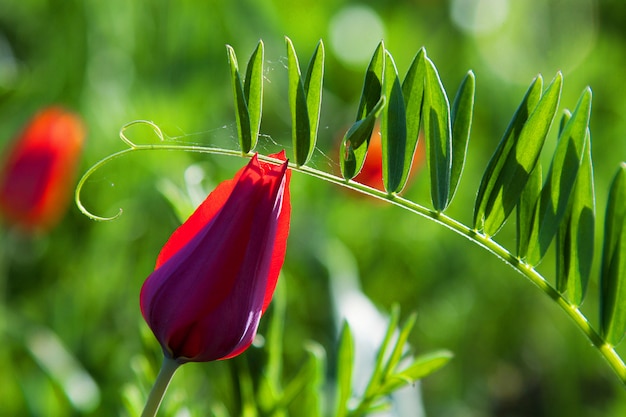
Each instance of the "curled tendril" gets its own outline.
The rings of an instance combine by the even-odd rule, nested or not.
[[[121,127],[119,135],[121,140],[124,142],[132,149],[136,148],[142,145],[137,145],[132,141],[125,136],[125,131],[129,128],[135,125],[147,125],[152,128],[153,131],[162,143],[165,139],[161,130],[158,125],[151,121],[143,120],[137,120],[125,124]]]
[[[101,216],[94,214],[85,207],[81,199],[81,193],[84,186],[88,179],[97,171],[112,161],[134,152],[152,150],[182,151],[191,152],[239,156],[249,157],[253,154],[243,154],[240,151],[209,147],[165,144],[160,143],[156,144],[138,144],[129,139],[126,135],[126,130],[136,125],[146,125],[150,127],[160,142],[165,142],[165,136],[159,126],[150,121],[144,120],[136,120],[123,125],[120,131],[119,136],[122,142],[126,144],[128,148],[109,155],[96,163],[85,172],[77,184],[75,192],[75,203],[80,211],[89,218],[96,221],[110,221],[119,218],[123,212],[122,208],[114,215],[109,217]],[[259,156],[263,159],[278,164],[282,162],[272,158]]]

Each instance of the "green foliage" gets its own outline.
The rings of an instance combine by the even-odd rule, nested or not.
[[[367,152],[367,148],[377,120],[386,102],[385,97],[382,93],[384,62],[384,46],[382,41],[378,46],[367,68],[356,121],[346,133],[340,145],[340,164],[342,176],[347,179],[352,179],[359,173],[364,163]]]
[[[351,417],[359,417],[383,409],[387,406],[388,396],[398,389],[411,384],[441,368],[454,356],[449,351],[437,351],[414,358],[406,358],[406,343],[410,333],[415,324],[416,315],[411,315],[398,330],[399,309],[392,310],[388,328],[378,352],[375,366],[364,393],[355,406],[346,413]],[[347,409],[345,387],[352,364],[351,337],[344,334],[341,347],[342,359],[347,360],[339,363],[339,371],[342,379],[337,381],[342,385],[339,389],[338,402],[338,410],[345,413]],[[410,361],[409,366],[401,362],[402,358]],[[350,332],[349,327],[345,326],[343,332]]]
[[[386,99],[386,106],[382,113],[381,122],[382,158],[382,176],[385,189],[389,194],[400,191],[404,187],[403,179],[407,178],[407,173],[411,166],[406,164],[407,140],[406,113],[402,87],[394,61],[390,53],[385,50],[383,85],[383,93]]]
[[[583,93],[573,114],[562,129],[559,140],[548,175],[540,196],[536,203],[538,208],[533,212],[533,219],[530,225],[531,231],[529,241],[528,253],[519,253],[523,258],[527,258],[527,262],[533,265],[538,264],[547,251],[549,246],[559,227],[568,206],[569,198],[575,184],[579,168],[583,158],[584,152],[586,133],[588,129],[591,107],[591,91],[588,87]]]
[[[604,249],[603,248],[601,283],[601,326],[603,336],[610,345],[617,345],[623,338],[626,331],[626,280],[626,203],[626,163],[622,163],[612,182],[607,207],[605,222]]]
[[[304,81],[302,79],[299,62],[292,41],[286,37],[288,64],[289,88],[289,102],[291,111],[292,129],[292,137],[296,164],[305,165],[311,157],[315,147],[319,122],[321,103],[325,53],[323,42],[320,40],[310,60]]]
[[[227,44],[228,60],[230,65],[231,75],[231,80],[236,106],[236,111],[237,127],[240,147],[243,153],[247,153],[254,149],[256,145],[259,133],[262,110],[263,88],[263,74],[264,44],[260,40],[248,63],[245,80],[243,85],[239,71],[235,52],[231,46]]]

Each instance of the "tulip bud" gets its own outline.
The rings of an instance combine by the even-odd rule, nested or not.
[[[233,179],[222,182],[186,221],[174,232],[158,256],[154,272],[147,278],[141,290],[140,303],[143,316],[163,348],[165,356],[180,363],[213,361],[230,358],[243,352],[252,343],[261,317],[271,300],[284,259],[290,218],[289,182],[290,176],[286,162],[280,165],[262,162],[255,155],[247,165],[237,173]],[[285,160],[284,151],[274,157]]]
[[[23,132],[5,153],[0,171],[0,214],[5,222],[27,232],[42,232],[48,230],[58,223],[68,207],[73,187],[73,183],[78,166],[85,136],[85,129],[80,119],[75,115],[57,107],[52,107],[43,110],[34,116]]]

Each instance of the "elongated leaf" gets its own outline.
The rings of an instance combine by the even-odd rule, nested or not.
[[[408,177],[405,171],[409,170],[410,166],[405,164],[406,143],[407,139],[405,106],[402,89],[395,64],[389,52],[385,51],[385,65],[383,81],[383,89],[387,104],[382,113],[381,122],[381,136],[383,161],[383,182],[385,190],[389,193],[399,192],[403,187],[402,179]]]
[[[589,129],[587,129],[585,141],[585,151],[583,160],[577,177],[575,186],[565,219],[561,224],[557,236],[557,290],[563,293],[567,292],[568,298],[574,305],[578,306],[582,304],[591,272],[594,254],[595,228],[595,195],[593,181],[593,172]]]
[[[365,75],[364,83],[357,115],[356,121],[343,138],[340,149],[340,164],[342,176],[347,179],[354,178],[361,170],[367,153],[367,149],[375,126],[376,120],[386,102],[384,96],[381,96],[383,79],[384,63],[384,44],[381,42],[376,49],[373,55]]]
[[[436,68],[430,59],[425,58],[426,75],[425,80],[423,115],[427,159],[430,174],[431,192],[431,200],[436,211],[444,211],[449,200],[452,163],[452,142],[450,118],[450,109],[447,96],[439,78]]]
[[[542,187],[542,165],[538,162],[533,170],[521,195],[520,200],[517,206],[517,249],[518,257],[524,258],[528,250],[528,242],[533,231],[532,230],[535,213],[538,207],[537,202],[540,196]]]
[[[376,121],[383,109],[386,101],[383,95],[372,110],[365,118],[354,123],[345,135],[341,143],[340,150],[340,165],[343,178],[350,179],[356,176],[362,168],[371,136],[376,124]]]
[[[249,117],[251,142],[250,151],[255,148],[259,135],[262,111],[263,87],[263,74],[264,44],[260,40],[256,48],[250,58],[247,67],[244,85],[244,94],[246,99]]]
[[[351,330],[348,323],[344,322],[340,338],[340,342],[337,363],[338,370],[337,381],[337,391],[336,395],[337,407],[336,417],[345,417],[348,413],[348,402],[352,394],[352,376],[354,361],[354,342]]]
[[[474,228],[478,230],[484,230],[484,225],[486,208],[489,196],[494,193],[494,189],[503,175],[505,164],[510,154],[515,147],[520,133],[528,118],[537,104],[541,95],[543,80],[541,76],[537,76],[531,84],[498,145],[494,154],[491,158],[481,181],[477,195],[474,212]]]
[[[306,160],[309,160],[314,150],[317,139],[322,97],[325,51],[323,42],[320,40],[317,45],[309,63],[304,84],[304,89],[306,94],[307,110],[309,119],[310,133],[310,142],[308,155]]]
[[[448,363],[453,357],[452,353],[445,350],[441,350],[422,355],[416,358],[411,365],[402,371],[391,376],[386,383],[381,389],[380,394],[389,394],[405,385],[411,384],[435,372]]]
[[[541,87],[540,76],[534,81],[517,111],[487,169],[480,186],[477,198],[474,223],[476,228],[489,236],[493,236],[502,226],[519,200],[520,196],[537,161],[554,117],[560,98],[562,83],[562,73],[558,73],[536,105],[532,106],[536,101]]]
[[[308,356],[296,376],[290,379],[289,383],[285,388],[284,392],[275,408],[286,408],[298,397],[299,406],[297,415],[305,417],[321,417],[321,403],[324,399],[321,387],[323,380],[323,374],[325,359],[325,353],[323,348],[319,345],[312,342],[308,342],[304,345]]]
[[[308,111],[307,98],[303,83],[302,82],[300,68],[294,47],[290,39],[286,37],[288,64],[288,91],[292,125],[292,136],[295,162],[299,165],[304,165],[308,160],[309,155],[312,151],[311,146],[311,129]]]
[[[475,77],[472,71],[469,71],[463,80],[458,90],[451,108],[452,138],[452,162],[450,182],[450,189],[446,206],[450,204],[458,186],[465,162],[472,121],[475,91]]]
[[[410,167],[404,171],[405,177],[401,178],[401,183],[406,184],[417,146],[420,130],[420,126],[422,115],[422,108],[424,92],[425,70],[425,65],[424,61],[426,54],[424,48],[421,48],[415,56],[409,69],[402,83],[402,90],[405,104],[407,137],[405,156],[405,166]]]
[[[373,397],[379,388],[382,377],[384,375],[385,361],[390,344],[394,333],[398,325],[400,311],[398,306],[394,304],[389,319],[389,324],[383,341],[378,351],[374,368],[367,387],[363,396],[363,398]]]
[[[570,196],[574,187],[579,168],[583,158],[585,145],[585,138],[588,127],[591,109],[591,91],[588,87],[583,92],[571,117],[562,130],[547,178],[538,202],[539,206],[532,221],[538,225],[532,227],[532,234],[529,240],[527,262],[532,265],[536,265],[546,253],[551,242],[556,234],[567,209]]]
[[[402,357],[403,352],[404,352],[409,335],[415,324],[417,316],[414,312],[406,321],[402,328],[387,362],[383,376],[383,380],[385,380],[393,373],[394,373]]]
[[[605,223],[601,281],[601,323],[602,335],[609,344],[615,346],[622,340],[626,331],[626,202],[626,162],[623,162],[620,167],[612,182],[608,199]]]
[[[243,153],[248,153],[252,148],[252,139],[251,134],[249,112],[245,93],[239,71],[236,55],[233,48],[229,45],[226,45],[231,75],[231,82],[235,103],[235,110],[238,134],[240,148]]]

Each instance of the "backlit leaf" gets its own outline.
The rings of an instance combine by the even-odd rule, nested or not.
[[[385,104],[385,97],[381,96],[382,90],[384,63],[384,44],[381,42],[376,49],[371,60],[366,73],[358,111],[356,121],[343,138],[340,149],[340,164],[342,176],[347,179],[353,178],[361,171],[367,152],[367,148],[375,126],[376,120]]]
[[[450,109],[448,99],[435,67],[430,59],[425,58],[425,81],[423,115],[427,159],[430,174],[431,192],[431,198],[435,210],[442,211],[446,208],[449,200],[452,163],[452,137],[450,119]]]
[[[591,153],[590,134],[588,129],[585,140],[585,153],[578,174],[575,186],[565,218],[560,227],[557,236],[557,274],[556,287],[562,293],[567,293],[568,298],[574,305],[579,306],[583,301],[591,271],[593,261],[595,236],[595,197],[593,181],[593,171]]]
[[[405,385],[411,384],[435,372],[448,363],[453,357],[452,353],[445,350],[441,350],[422,355],[418,357],[405,369],[393,375],[389,378],[381,389],[381,393],[390,393]]]
[[[538,209],[537,202],[541,194],[542,184],[542,165],[538,162],[533,170],[521,195],[520,200],[517,206],[517,249],[518,257],[525,258],[528,248],[528,242],[533,231],[532,232],[534,213]]]
[[[306,92],[302,81],[299,63],[294,47],[290,39],[286,37],[288,65],[288,92],[292,126],[292,137],[294,152],[294,158],[297,165],[304,165],[308,160],[309,156],[312,152],[311,145],[311,129],[309,117]]]
[[[354,362],[354,342],[351,330],[347,322],[344,322],[340,338],[340,341],[337,364],[338,369],[337,382],[337,391],[336,395],[337,407],[336,417],[345,417],[348,412],[348,402],[352,394],[352,374]]]
[[[488,166],[480,186],[475,209],[474,226],[488,236],[493,236],[502,226],[518,202],[522,192],[538,159],[559,103],[562,84],[562,73],[558,73],[537,103],[541,88],[541,77],[536,78],[529,89]]]
[[[310,133],[310,141],[309,150],[306,161],[301,164],[303,164],[310,159],[314,150],[317,139],[322,97],[324,68],[325,54],[324,43],[320,40],[317,45],[309,63],[304,84],[304,89],[306,94],[307,110],[309,119]]]
[[[623,162],[620,167],[612,182],[608,199],[605,222],[601,282],[601,323],[602,335],[609,344],[615,346],[622,340],[626,331],[626,205],[626,163]]]
[[[572,192],[584,153],[586,135],[588,127],[591,109],[591,91],[588,87],[583,92],[571,117],[565,125],[560,135],[550,168],[538,202],[539,206],[533,219],[532,233],[529,240],[528,251],[526,257],[529,264],[534,265],[538,264],[545,254],[556,233],[568,207],[569,198]]]
[[[401,85],[395,64],[391,55],[385,50],[385,66],[383,80],[383,90],[387,103],[381,117],[381,137],[383,161],[383,182],[385,190],[389,193],[399,192],[404,186],[403,179],[409,176],[404,172],[410,170],[410,165],[405,165],[405,159],[407,137],[405,105]]]
[[[402,90],[405,104],[406,116],[406,124],[407,136],[405,156],[405,166],[410,168],[404,171],[404,176],[401,181],[402,185],[406,183],[417,146],[419,137],[422,114],[422,108],[424,92],[425,70],[425,51],[422,47],[415,56],[409,69],[402,83]]]
[[[472,121],[475,91],[475,77],[472,71],[469,71],[463,80],[458,90],[451,108],[452,138],[452,163],[450,181],[450,192],[449,190],[447,205],[450,204],[458,186],[465,162],[470,134]]]
[[[240,148],[243,153],[247,153],[253,148],[252,143],[249,114],[247,102],[245,95],[243,86],[239,71],[235,52],[231,46],[226,45],[231,76],[231,82],[235,103],[235,110],[238,134]]]
[[[347,179],[351,179],[357,175],[362,168],[367,152],[367,148],[378,117],[382,111],[386,102],[385,97],[382,95],[376,105],[366,117],[354,123],[342,139],[340,150],[340,165],[343,177]]]
[[[262,111],[263,87],[263,73],[264,45],[262,41],[259,41],[258,45],[251,56],[247,66],[246,75],[244,86],[244,93],[246,100],[248,109],[250,125],[251,147],[250,151],[255,148],[259,134]]]

